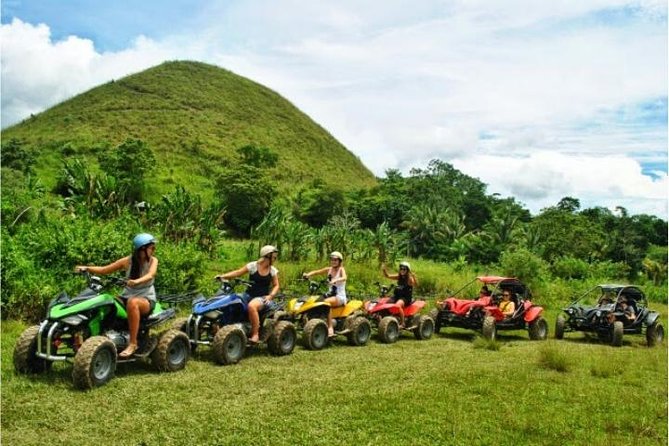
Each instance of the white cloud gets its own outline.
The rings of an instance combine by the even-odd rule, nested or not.
[[[91,40],[70,36],[63,40],[55,42],[51,40],[49,27],[43,24],[34,25],[15,19],[9,24],[3,24],[0,28],[0,38],[2,42],[2,125],[5,127],[81,92],[113,78],[117,78],[150,67],[170,57],[171,52],[163,49],[150,40],[142,36],[136,38],[131,48],[122,51],[110,53],[97,53]]]
[[[485,155],[453,160],[453,165],[460,170],[479,179],[489,185],[488,192],[520,198],[532,212],[537,212],[542,208],[557,204],[562,197],[569,196],[580,198],[582,208],[601,206],[613,209],[617,206],[623,206],[633,211],[661,215],[667,215],[667,202],[666,197],[669,181],[666,172],[656,172],[658,178],[654,180],[642,173],[639,163],[632,159],[621,155],[605,157],[586,155],[563,154],[549,151],[538,150],[528,156],[510,157],[495,155]]]

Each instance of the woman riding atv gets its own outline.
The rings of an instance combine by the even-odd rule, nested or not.
[[[405,325],[404,308],[412,303],[412,299],[413,288],[418,285],[416,275],[411,271],[409,262],[404,261],[399,264],[399,274],[389,274],[385,265],[382,265],[382,271],[385,277],[393,280],[397,280],[397,285],[394,291],[393,301],[397,306],[399,310],[400,320],[400,327],[404,329]]]
[[[332,308],[338,307],[346,305],[347,300],[345,288],[347,277],[346,272],[343,266],[343,256],[339,251],[335,251],[330,254],[330,266],[303,274],[303,278],[307,279],[314,275],[327,274],[329,283],[334,289],[334,295],[326,298],[324,301],[330,305],[330,311],[328,315],[328,336],[334,336],[334,330],[332,314]]]
[[[131,256],[124,257],[106,266],[76,266],[74,271],[81,272],[87,271],[94,274],[109,274],[122,269],[126,270],[126,285],[121,297],[125,302],[128,319],[130,340],[127,347],[119,354],[120,358],[126,359],[133,355],[137,349],[137,337],[139,329],[140,318],[151,313],[156,303],[156,294],[154,286],[154,280],[158,266],[158,259],[154,257],[156,240],[151,234],[142,233],[135,236],[133,240],[133,252]]]

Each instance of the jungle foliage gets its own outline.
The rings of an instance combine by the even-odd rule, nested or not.
[[[374,275],[359,274],[361,282],[352,289],[371,289],[379,263],[395,264],[401,258],[423,259],[448,264],[452,272],[476,269],[517,276],[532,283],[579,280],[630,281],[660,286],[667,281],[667,222],[649,215],[629,215],[623,207],[613,212],[603,208],[580,209],[579,199],[569,197],[533,216],[513,199],[487,195],[485,184],[454,169],[450,164],[435,159],[424,169],[415,169],[406,176],[392,170],[373,187],[348,191],[321,181],[311,181],[290,194],[280,194],[271,174],[280,157],[270,148],[247,145],[240,147],[216,180],[215,200],[207,200],[183,184],[155,200],[147,200],[144,192],[153,178],[154,167],[160,166],[150,146],[141,140],[128,140],[99,154],[98,163],[77,156],[63,162],[55,187],[49,192],[32,171],[33,155],[14,139],[2,151],[12,161],[3,166],[2,201],[2,316],[36,317],[55,292],[76,283],[70,273],[74,264],[105,264],[127,254],[130,237],[141,230],[155,233],[160,241],[161,273],[157,285],[166,292],[189,291],[203,286],[203,265],[215,263],[226,256],[230,235],[249,239],[244,260],[254,259],[259,246],[268,243],[278,245],[284,262],[323,262],[332,250],[344,251],[347,261],[372,267]],[[440,278],[425,276],[422,285],[424,292],[439,293]],[[666,301],[666,296],[653,292],[651,298]]]

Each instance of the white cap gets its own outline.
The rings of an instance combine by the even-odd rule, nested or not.
[[[330,254],[330,258],[336,258],[340,260],[341,261],[343,261],[343,255],[338,251],[334,251]]]
[[[264,245],[260,250],[260,255],[261,257],[265,257],[273,253],[278,253],[278,249],[272,245]]]

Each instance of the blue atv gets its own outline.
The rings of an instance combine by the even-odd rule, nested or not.
[[[214,358],[217,363],[224,365],[238,363],[244,355],[247,347],[247,338],[252,330],[247,315],[247,303],[242,295],[235,293],[235,287],[241,284],[249,286],[253,283],[239,279],[228,281],[219,279],[221,284],[217,292],[208,299],[200,295],[192,301],[192,312],[190,316],[176,320],[173,327],[184,332],[189,338],[192,352],[200,345],[211,345]],[[297,337],[296,329],[283,308],[283,303],[277,295],[277,299],[267,304],[260,312],[260,344],[266,344],[271,354],[281,356],[290,354],[294,349]]]

